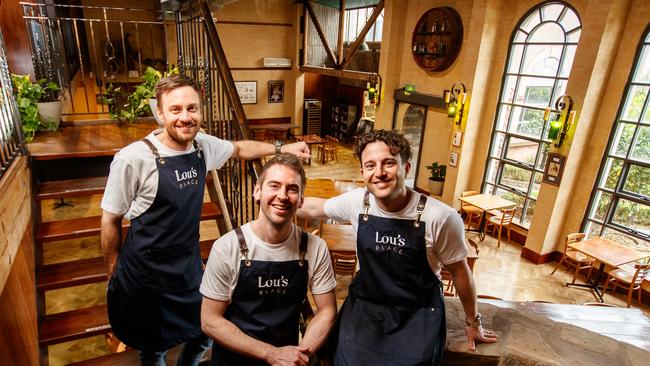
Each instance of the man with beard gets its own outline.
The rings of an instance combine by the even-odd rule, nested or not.
[[[350,286],[349,295],[342,308],[334,358],[334,365],[438,365],[445,347],[445,309],[440,277],[441,263],[450,271],[465,312],[467,326],[466,331],[469,348],[473,351],[476,340],[489,343],[496,341],[496,335],[491,331],[483,329],[477,307],[474,283],[467,262],[463,223],[457,212],[447,205],[405,187],[405,178],[410,169],[411,149],[408,141],[400,134],[394,131],[376,130],[363,134],[355,148],[355,153],[359,158],[365,186],[330,199],[307,198],[298,216],[317,218],[330,218],[337,221],[350,221],[357,233],[357,253],[359,260],[359,270]]]
[[[253,159],[282,151],[296,154],[302,158],[309,158],[309,150],[305,144],[275,145],[253,141],[228,142],[199,132],[201,121],[199,89],[194,80],[184,75],[174,75],[160,80],[155,89],[158,102],[157,114],[164,123],[162,130],[156,130],[140,141],[131,144],[116,154],[112,163],[102,203],[101,243],[109,275],[107,298],[109,318],[113,331],[122,342],[139,351],[142,365],[165,365],[166,350],[186,341],[177,365],[197,365],[210,343],[209,338],[202,334],[200,327],[200,312],[201,296],[198,290],[202,274],[202,265],[199,246],[199,224],[207,172],[222,166],[228,158]],[[121,224],[124,216],[132,222],[123,244]]]
[[[305,182],[305,173],[298,159],[288,154],[282,154],[273,158],[266,164],[254,189],[254,197],[260,206],[258,218],[221,237],[213,245],[200,290],[204,297],[202,306],[201,321],[204,332],[215,340],[211,365],[225,366],[290,365],[308,366],[310,358],[323,344],[334,322],[336,311],[336,302],[334,291],[336,284],[327,246],[322,239],[302,231],[293,221],[297,209],[302,205]],[[301,304],[306,301],[307,287],[311,290],[317,311],[315,316],[309,323],[299,344],[298,323]]]

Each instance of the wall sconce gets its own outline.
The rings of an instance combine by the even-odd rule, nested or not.
[[[557,140],[554,146],[559,148],[562,144],[570,127],[574,121],[576,112],[573,110],[573,99],[568,95],[562,95],[555,101],[555,109],[553,110],[549,107],[546,108],[543,118],[545,122],[549,121],[552,112],[556,114],[554,119],[550,121],[549,127],[548,138],[552,140]]]
[[[466,88],[464,84],[460,81],[453,84],[450,90],[444,90],[444,99],[447,106],[448,117],[455,118],[458,114],[458,118],[456,121],[456,125],[461,126],[467,95]]]

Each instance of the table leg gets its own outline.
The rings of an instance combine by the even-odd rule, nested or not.
[[[603,295],[605,294],[600,292],[599,285],[601,279],[604,272],[605,264],[601,263],[595,280],[593,283],[587,278],[587,284],[566,283],[567,286],[588,288],[592,290],[596,295],[599,302],[604,303]]]
[[[486,211],[483,211],[481,215],[481,219],[480,220],[478,229],[475,230],[471,228],[471,221],[470,224],[466,230],[466,232],[477,232],[477,233],[479,237],[480,241],[483,241],[485,236],[485,232],[486,218]]]

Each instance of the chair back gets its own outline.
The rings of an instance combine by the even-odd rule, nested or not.
[[[570,250],[569,246],[570,244],[582,241],[586,237],[586,233],[570,233],[572,234],[568,234],[565,240],[565,245],[563,253],[565,253],[566,255],[567,250]]]
[[[647,276],[650,270],[650,263],[646,263],[644,264],[635,264],[635,273],[633,279],[632,278],[632,283],[636,286],[640,285]]]
[[[355,253],[332,252],[330,253],[334,271],[335,274],[342,275],[349,275],[354,277],[356,270],[357,262],[357,258]]]
[[[338,145],[339,141],[340,140],[330,135],[326,135],[326,140],[327,140],[326,144],[325,144],[327,148],[332,149],[336,149]]]
[[[461,192],[460,197],[463,197],[475,195],[479,194],[479,192],[477,191],[463,191],[465,192]],[[461,207],[464,207],[469,205],[471,205],[462,201],[461,202]]]
[[[514,208],[510,208],[501,210],[501,218],[500,225],[501,227],[510,225],[514,217],[515,211],[516,211],[516,207],[512,207]]]

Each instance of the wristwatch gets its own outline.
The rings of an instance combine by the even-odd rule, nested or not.
[[[276,140],[274,144],[275,148],[275,154],[278,155],[281,153],[281,148],[283,145],[284,144],[283,141],[279,140]]]
[[[481,319],[481,314],[479,313],[478,312],[474,320],[470,322],[466,320],[466,323],[467,327],[477,328],[481,326],[482,324]]]

